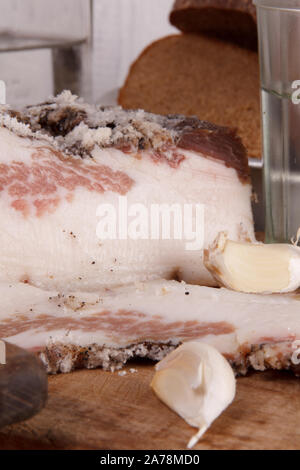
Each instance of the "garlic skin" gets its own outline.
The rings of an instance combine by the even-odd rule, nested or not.
[[[156,372],[151,384],[152,389],[163,402],[182,417],[188,424],[200,430],[189,441],[187,448],[192,448],[198,441],[212,423],[234,399],[236,390],[236,380],[232,369],[228,362],[216,349],[209,345],[198,341],[191,341],[183,344],[168,355],[156,365]]]
[[[276,293],[285,293],[294,291],[300,287],[300,248],[291,244],[272,244],[236,242],[229,240],[225,232],[220,232],[212,246],[204,252],[204,263],[207,268],[220,285],[239,292],[267,294]]]

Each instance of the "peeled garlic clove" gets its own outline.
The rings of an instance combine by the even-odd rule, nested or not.
[[[156,365],[156,373],[151,383],[151,387],[162,401],[181,416],[190,425],[199,429],[198,433],[188,442],[188,448],[193,447],[211,424],[234,399],[236,385],[233,371],[226,359],[213,347],[204,343],[193,341],[185,343],[172,352]]]
[[[204,264],[214,277],[221,285],[234,290],[247,293],[283,293],[293,291],[300,287],[300,248],[296,246],[288,244],[239,243],[229,240],[224,232],[221,232],[214,243],[204,254]]]

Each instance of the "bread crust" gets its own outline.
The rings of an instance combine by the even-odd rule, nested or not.
[[[232,41],[242,46],[253,50],[257,50],[257,28],[256,9],[251,0],[176,0],[170,15],[170,23],[183,32],[194,33],[203,33]]]
[[[235,10],[244,12],[250,14],[256,22],[256,8],[251,0],[175,0],[172,12],[178,10],[189,8],[207,8],[209,7],[214,8],[218,8],[226,10]]]

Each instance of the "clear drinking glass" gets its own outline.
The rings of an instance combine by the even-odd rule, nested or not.
[[[55,94],[66,88],[88,99],[91,91],[89,48],[91,33],[91,0],[0,0],[0,80],[5,81],[7,102],[13,106],[30,104],[46,100],[50,94]]]
[[[255,0],[257,10],[261,79],[264,174],[266,219],[266,241],[271,242],[286,242],[295,236],[300,225],[300,59],[300,0]]]

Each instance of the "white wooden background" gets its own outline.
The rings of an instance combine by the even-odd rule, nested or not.
[[[168,34],[178,33],[178,31],[169,24],[169,15],[174,0],[94,0],[94,30],[93,75],[94,100],[108,105],[113,100],[117,89],[121,86],[126,76],[130,64],[147,45],[153,41]]]
[[[51,53],[49,49],[31,49],[11,52],[7,52],[4,32],[12,30],[14,34],[38,37],[48,36],[81,37],[81,19],[85,18],[90,0],[0,0],[0,80],[5,80],[7,87],[7,102],[13,106],[20,106],[45,101],[54,90],[52,70]],[[105,104],[114,104],[118,88],[122,85],[131,63],[145,47],[154,40],[169,34],[178,32],[169,23],[168,17],[174,0],[93,0],[93,46],[90,64],[92,88],[85,98],[89,100]]]

